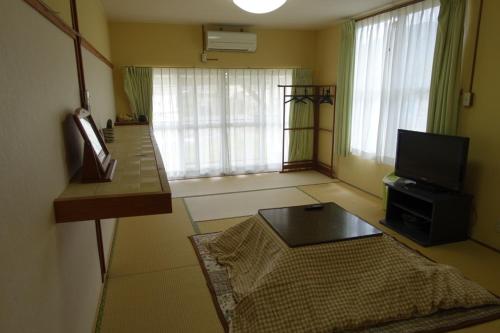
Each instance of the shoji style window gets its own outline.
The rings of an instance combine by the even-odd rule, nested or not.
[[[281,165],[282,133],[282,97],[277,86],[281,84],[292,84],[292,70],[282,69],[214,69],[184,68],[154,68],[153,73],[153,120],[154,132],[167,168],[167,173],[171,179],[264,172],[280,170]]]
[[[439,0],[428,0],[356,22],[356,44],[351,135],[351,153],[367,158],[375,158],[380,162],[390,164],[394,163],[398,128],[425,131],[426,127],[431,76],[438,23]]]

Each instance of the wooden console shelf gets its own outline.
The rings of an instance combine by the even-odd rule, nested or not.
[[[95,183],[87,184],[81,183],[77,177],[71,182],[65,190],[54,202],[56,223],[61,223],[133,216],[160,214],[172,212],[171,193],[163,163],[152,130],[146,125],[115,126],[115,142],[107,145],[108,149],[117,163],[115,174],[112,182],[106,183]]]

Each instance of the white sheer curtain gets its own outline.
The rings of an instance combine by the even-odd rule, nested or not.
[[[291,84],[292,70],[256,69],[239,69],[155,68],[153,72],[153,120],[154,132],[170,179],[275,171],[281,169],[282,133],[282,97],[277,84]]]
[[[431,75],[438,22],[439,0],[428,0],[360,21],[356,23],[356,46],[351,135],[351,153],[367,158],[376,158],[379,162],[394,164],[398,128],[425,131],[426,126]]]

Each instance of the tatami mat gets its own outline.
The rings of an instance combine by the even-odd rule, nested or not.
[[[187,237],[195,233],[182,199],[173,199],[173,214],[168,214],[119,219],[111,266],[108,273],[110,277],[155,271],[191,265],[197,265],[197,258]]]
[[[109,273],[99,333],[153,332],[208,332],[223,332],[196,257],[187,237],[195,233],[188,213],[182,199],[173,199],[173,214],[120,219],[118,226]],[[189,200],[212,199],[196,203],[201,213],[208,212],[216,216],[232,214],[251,215],[259,208],[315,203],[309,195],[322,202],[333,201],[436,261],[457,267],[468,277],[495,293],[500,295],[500,255],[472,241],[461,242],[426,248],[421,247],[377,223],[385,214],[380,199],[343,183],[333,183],[299,187],[303,192],[295,188],[238,193],[185,199]],[[221,231],[243,221],[248,217],[223,218],[208,216],[212,221],[197,222],[198,230],[203,233]],[[456,331],[462,333],[500,333],[500,320]]]
[[[279,189],[255,191],[198,197],[184,198],[193,221],[203,221],[245,216],[253,215],[257,213],[259,209],[303,205],[316,203],[318,202],[303,192],[295,188],[284,188]]]
[[[106,300],[104,307],[102,322],[100,329],[100,333],[132,333],[145,332],[152,333],[156,332],[175,333],[222,333],[223,329],[219,321],[208,289],[202,272],[198,265],[159,272],[127,276],[110,279],[108,282]]]
[[[500,320],[496,320],[494,321],[493,321],[478,325],[458,330],[454,330],[453,333],[496,333],[500,332]]]
[[[385,214],[383,208],[381,199],[342,182],[337,182],[335,183],[318,185],[304,186],[298,187],[303,191],[307,193],[316,199],[321,202],[334,202],[350,212],[366,220],[372,220],[379,221]]]
[[[326,183],[338,181],[315,171],[301,171],[303,172],[275,173],[269,173],[235,176],[219,177],[203,178],[186,180],[172,181],[169,182],[173,197],[188,197],[213,194],[219,194],[246,191],[280,188],[290,187],[302,185]]]
[[[251,217],[246,215],[245,217],[241,217],[226,219],[208,221],[198,222],[198,226],[200,233],[210,233],[223,231],[244,221]]]

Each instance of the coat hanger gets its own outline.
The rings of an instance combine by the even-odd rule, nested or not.
[[[328,89],[323,88],[320,97],[319,102],[320,104],[327,103],[333,105],[333,101],[329,87]]]

